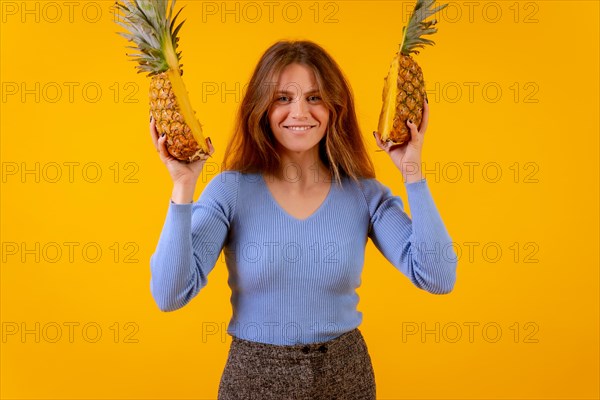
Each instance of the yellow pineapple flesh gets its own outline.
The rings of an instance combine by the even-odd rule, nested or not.
[[[177,25],[176,21],[182,9],[173,15],[175,0],[171,0],[169,7],[168,0],[124,0],[115,4],[121,12],[123,21],[118,18],[115,22],[130,32],[119,34],[138,45],[128,47],[139,52],[131,55],[137,63],[138,72],[147,72],[151,78],[149,95],[150,101],[150,112],[156,123],[156,128],[159,134],[166,134],[168,152],[179,160],[193,162],[209,154],[208,146],[202,134],[202,128],[196,117],[183,81],[180,60],[181,53],[177,51],[178,39],[177,35],[184,22]]]
[[[168,77],[167,73],[161,73],[152,77],[150,85],[150,111],[154,119],[157,130],[160,134],[165,133],[167,138],[167,148],[170,154],[180,160],[194,161],[200,158],[204,152],[200,147],[194,136],[190,127],[186,124],[172,88],[171,82]]]
[[[384,141],[390,140],[398,145],[410,141],[410,131],[405,122],[410,119],[419,127],[422,117],[423,101],[425,97],[425,85],[422,70],[412,58],[398,53],[391,64],[383,91],[383,106],[380,116],[378,132],[382,135]]]
[[[436,0],[418,0],[412,13],[407,27],[403,28],[404,35],[400,49],[393,59],[385,79],[382,97],[383,102],[378,125],[378,132],[383,142],[391,142],[395,144],[403,144],[411,140],[410,131],[406,123],[409,119],[418,127],[421,123],[423,111],[423,104],[426,97],[425,83],[422,70],[409,53],[419,54],[416,48],[435,43],[420,36],[434,33],[438,30],[432,27],[438,21],[425,21],[425,19],[447,6],[447,4],[431,9]]]

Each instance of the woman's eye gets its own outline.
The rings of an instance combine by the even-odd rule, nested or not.
[[[287,96],[281,96],[277,97],[276,101],[281,102],[289,102],[290,100],[291,99]]]
[[[317,102],[321,100],[322,99],[318,96],[309,96],[308,99],[308,101],[313,102]]]

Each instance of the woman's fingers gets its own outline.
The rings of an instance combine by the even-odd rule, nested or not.
[[[423,107],[424,105],[422,119],[419,129],[419,133],[424,134],[427,129],[429,117],[429,109],[428,102],[424,101]]]
[[[167,139],[166,135],[160,135],[156,128],[156,124],[154,119],[151,115],[150,120],[150,132],[153,143],[162,161],[165,162],[173,158],[167,149],[166,141]],[[209,149],[209,153],[207,156],[206,154],[202,156],[200,161],[204,161],[210,157],[214,152],[215,150],[209,138],[207,138],[206,143]]]
[[[420,145],[422,141],[422,134],[418,129],[416,125],[413,121],[409,120],[407,121],[407,125],[409,128],[411,133],[411,137],[409,143],[416,145]]]
[[[416,126],[413,121],[408,120],[407,125],[411,132],[411,138],[410,143],[415,144],[421,145],[423,141],[424,135],[427,129],[429,117],[429,109],[428,102],[424,100],[423,106],[423,110],[421,122],[419,127]]]
[[[382,142],[379,134],[375,131],[374,130],[373,134],[376,140],[376,143],[379,148],[385,151],[386,151],[389,149],[389,145]]]
[[[397,148],[404,146],[404,144],[401,144],[395,143],[391,141],[382,142],[380,137],[377,132],[373,132],[375,138],[377,143],[377,146],[382,150],[388,153],[389,153]]]
[[[209,151],[208,154],[204,153],[200,156],[199,162],[203,162],[207,160],[211,157],[215,150],[210,140],[210,138],[206,138],[205,141]]]
[[[407,120],[406,125],[407,125],[409,129],[411,134],[411,138],[418,134],[419,132],[419,131],[416,125],[411,119]]]
[[[158,138],[157,145],[157,151],[158,151],[161,158],[164,161],[169,160],[170,156],[167,150],[166,143],[166,139],[168,138],[164,134]]]
[[[424,100],[423,106],[423,110],[421,122],[419,127],[416,126],[413,121],[409,120],[406,123],[409,128],[411,132],[411,142],[416,143],[420,142],[422,137],[425,133],[427,129],[429,117],[429,109],[428,102]]]
[[[156,129],[154,118],[151,117],[150,120],[150,132],[152,140],[154,145],[158,152],[158,143],[157,145],[158,139],[158,133]]]
[[[210,155],[211,157],[215,150],[210,139],[210,137],[209,136],[206,140],[207,146],[208,144],[209,152],[209,157]]]
[[[150,131],[153,143],[158,153],[160,158],[163,163],[167,162],[171,156],[170,155],[167,150],[166,143],[166,135],[161,135],[157,132],[155,121],[152,116],[150,119]]]

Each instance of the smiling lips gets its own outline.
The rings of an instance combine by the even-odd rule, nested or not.
[[[285,128],[290,130],[299,132],[306,131],[316,126],[314,125],[295,125],[293,126],[284,126]]]

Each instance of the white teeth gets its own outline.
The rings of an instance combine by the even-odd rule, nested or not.
[[[311,128],[310,126],[288,126],[287,128],[291,130],[298,131],[303,131],[307,130]]]

